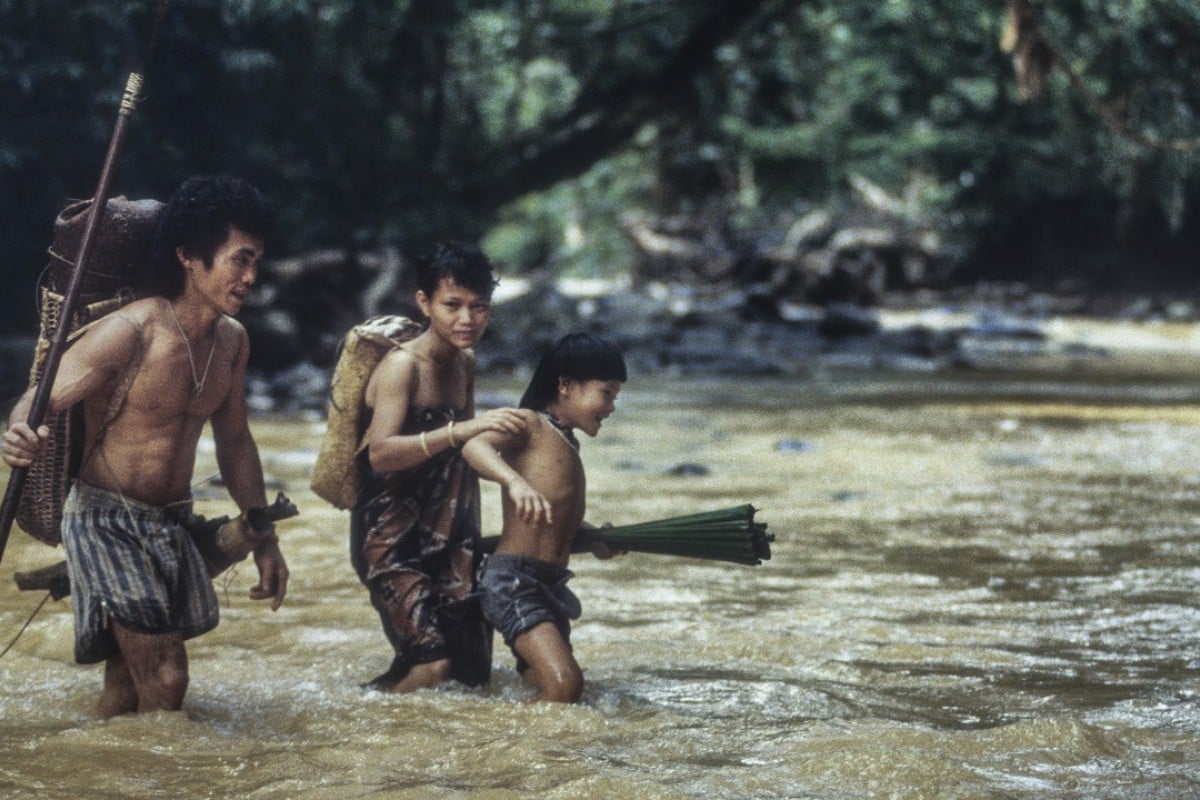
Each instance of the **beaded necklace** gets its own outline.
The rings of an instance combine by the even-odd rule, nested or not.
[[[580,444],[572,429],[565,425],[553,415],[548,412],[542,411],[538,411],[539,415],[543,417],[551,426],[568,444],[571,448],[577,452],[580,450]]]

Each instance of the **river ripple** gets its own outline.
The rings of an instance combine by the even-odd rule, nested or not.
[[[530,707],[501,645],[493,686],[383,698],[356,687],[388,664],[382,634],[346,559],[346,515],[318,502],[305,485],[321,425],[305,420],[255,420],[265,464],[304,512],[280,528],[294,576],[288,603],[275,615],[246,599],[252,567],[220,581],[223,625],[191,645],[192,684],[184,712],[98,722],[88,716],[102,672],[72,665],[69,604],[49,603],[0,666],[0,797],[504,798],[1179,798],[1200,796],[1200,628],[1196,398],[1189,382],[1118,383],[817,376],[793,383],[631,383],[597,440],[584,440],[592,520],[625,523],[752,501],[777,536],[772,561],[756,569],[637,554],[605,563],[581,556],[573,563],[584,610],[573,639],[589,685],[576,707]],[[17,532],[9,545],[0,586],[0,639],[6,644],[40,598],[12,589],[11,571],[39,566],[57,555]],[[485,528],[497,528],[495,488],[485,484]],[[513,401],[515,385],[485,385],[485,397]],[[230,513],[228,501],[211,499],[198,510],[210,515]],[[705,468],[707,475],[670,475],[682,463]],[[197,475],[216,471],[206,447]]]

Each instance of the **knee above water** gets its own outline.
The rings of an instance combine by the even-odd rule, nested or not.
[[[165,694],[181,697],[186,693],[189,682],[188,670],[173,664],[163,664],[156,670],[153,676],[160,690]]]
[[[558,702],[573,703],[578,701],[582,695],[583,685],[583,677],[580,671],[575,669],[556,670],[550,677],[543,689],[543,694],[547,699]]]

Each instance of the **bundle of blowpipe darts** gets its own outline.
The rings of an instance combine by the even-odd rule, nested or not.
[[[573,549],[577,552],[589,549],[593,542],[600,542],[613,549],[755,565],[771,558],[770,543],[776,537],[767,531],[767,524],[753,520],[757,509],[748,504],[730,508],[620,526],[582,530],[577,533]],[[483,541],[484,553],[494,550],[499,537],[486,537]]]

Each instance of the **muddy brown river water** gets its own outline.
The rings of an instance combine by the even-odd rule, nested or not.
[[[254,420],[267,471],[298,503],[303,515],[280,526],[294,578],[286,606],[275,614],[245,598],[253,567],[221,580],[222,625],[190,646],[192,682],[184,712],[100,721],[88,716],[102,671],[72,664],[69,602],[49,603],[0,664],[0,798],[464,798],[707,798],[1092,798],[1200,798],[1200,384],[1184,379],[841,375],[762,383],[653,381],[635,376],[597,440],[584,440],[592,521],[633,522],[751,501],[776,535],[773,560],[755,568],[638,554],[603,563],[582,555],[572,562],[584,611],[573,639],[588,682],[581,705],[531,707],[499,641],[493,684],[484,691],[456,687],[394,698],[365,693],[356,686],[388,665],[387,646],[347,559],[347,515],[322,504],[306,487],[322,424],[305,419]],[[14,589],[11,574],[53,561],[58,554],[15,531],[0,572],[0,645],[7,644],[41,598]],[[485,483],[485,529],[496,531],[496,488]],[[517,386],[500,381],[483,386],[486,397],[513,400]],[[197,509],[212,516],[232,511],[229,501],[211,499]],[[208,448],[196,475],[216,471]]]

